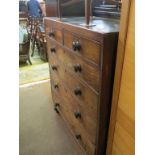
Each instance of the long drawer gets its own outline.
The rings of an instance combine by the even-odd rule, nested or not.
[[[50,45],[52,46],[48,48],[48,52],[50,56],[49,63],[54,64],[58,63],[57,59],[58,60],[62,63],[62,65],[66,67],[66,70],[72,74],[77,78],[79,78],[89,85],[91,87],[97,91],[98,93],[100,89],[100,84],[99,86],[100,80],[100,71],[99,67],[93,66],[92,64],[88,64],[88,63],[81,59],[77,56],[68,51],[66,51],[62,49],[58,45],[54,45],[54,43]],[[51,52],[52,54],[49,53]]]
[[[79,37],[79,34],[75,34],[74,32],[74,34],[68,31],[64,30],[64,46],[65,46],[77,53],[83,56],[88,59],[89,59],[98,65],[100,65],[101,51],[101,46],[98,42],[86,39],[87,38]]]
[[[86,114],[81,111],[81,110],[73,99],[68,91],[63,85],[59,83],[58,89],[56,91],[54,85],[52,85],[52,93],[54,104],[55,106],[56,104],[57,111],[63,115],[72,131],[77,141],[89,155],[93,155],[95,150],[95,146],[92,141],[92,136],[94,140],[96,136],[95,134],[90,136],[87,131],[83,126],[83,124],[88,125],[87,120]],[[75,114],[77,111],[81,113],[81,117],[75,115]],[[89,123],[89,128],[93,128],[92,127]],[[52,79],[52,83],[54,83],[53,81]],[[96,131],[93,132],[96,133]]]

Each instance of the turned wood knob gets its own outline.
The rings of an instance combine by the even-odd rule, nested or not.
[[[76,139],[81,139],[81,135],[79,134],[77,134],[75,135]]]
[[[73,50],[76,51],[76,50],[80,51],[81,49],[81,45],[79,41],[73,41],[72,46]]]
[[[48,35],[50,37],[54,37],[54,35],[55,37],[54,32],[49,32]]]
[[[54,64],[52,67],[52,70],[57,70],[57,68]]]
[[[77,118],[81,118],[81,113],[79,111],[75,111],[77,112],[74,112],[74,116]]]
[[[74,71],[77,72],[81,72],[82,69],[80,64],[76,64],[75,66],[74,64]]]
[[[52,53],[56,53],[56,49],[54,48],[52,48],[50,49]]]
[[[59,113],[58,107],[60,106],[59,103],[55,103],[54,106],[54,110],[57,112],[55,113]]]
[[[74,91],[74,93],[77,97],[78,95],[81,96],[82,92],[80,88],[76,88]]]
[[[54,84],[54,88],[57,89],[58,89],[58,84]]]
[[[76,51],[76,43],[77,42],[73,41],[72,46],[73,50]]]
[[[76,50],[80,51],[81,50],[81,46],[80,42],[77,41],[76,44]]]

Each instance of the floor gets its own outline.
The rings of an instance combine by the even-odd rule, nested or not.
[[[19,99],[20,107],[19,105],[20,111],[20,128],[19,126],[20,134],[19,138],[20,144],[19,142],[20,150],[20,155],[82,155],[78,151],[74,142],[73,139],[70,138],[68,129],[63,125],[65,125],[61,118],[58,114],[57,115],[53,109],[52,104],[50,88],[50,82],[51,81],[47,80],[44,82],[40,82],[39,84],[25,85],[20,86],[19,90],[20,92],[20,101]]]
[[[49,79],[49,67],[48,62],[43,62],[45,61],[41,60],[39,55],[38,52],[37,48],[35,48],[34,55],[30,57],[32,64],[31,66],[28,62],[21,64],[20,63],[19,70],[19,84],[22,85],[28,83],[30,83],[43,80],[48,79]],[[30,53],[32,53],[31,48],[30,49]]]

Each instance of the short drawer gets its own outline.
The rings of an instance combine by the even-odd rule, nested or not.
[[[62,44],[63,42],[62,34],[62,30],[57,28],[53,26],[48,25],[48,27],[47,25],[45,29],[46,31],[46,37],[50,39],[53,39],[57,41]]]
[[[79,37],[79,35],[74,34],[64,30],[64,46],[65,46],[72,50],[76,53],[81,55],[99,65],[100,65],[101,51],[101,46],[98,42],[86,39],[87,38]]]
[[[60,62],[61,63],[60,65],[64,66],[66,70],[72,74],[75,77],[80,79],[86,83],[91,87],[97,91],[98,93],[100,88],[99,82],[100,84],[100,68],[91,64],[88,63],[83,60],[77,56],[68,51],[64,51],[63,49],[59,48],[59,46],[56,46],[55,49],[55,53],[53,53],[53,55],[49,60],[49,61],[51,64],[55,62],[56,63]]]
[[[47,54],[48,52],[49,61],[52,59],[57,59],[57,55],[60,53],[62,53],[63,49],[61,47],[56,45],[55,43],[50,40],[52,39],[47,38]]]

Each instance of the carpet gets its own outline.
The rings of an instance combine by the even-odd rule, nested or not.
[[[48,63],[42,63],[38,64],[35,64],[31,66],[31,65],[23,66],[22,65],[19,69],[19,84],[21,85],[25,84],[39,81],[49,79],[49,68]]]
[[[53,109],[52,99],[50,85],[50,81],[46,82],[43,82],[39,84],[36,84],[28,86],[20,87],[19,92],[20,93],[19,97],[19,155],[83,155],[77,145],[74,141],[70,135],[70,133],[65,123],[62,119]]]

